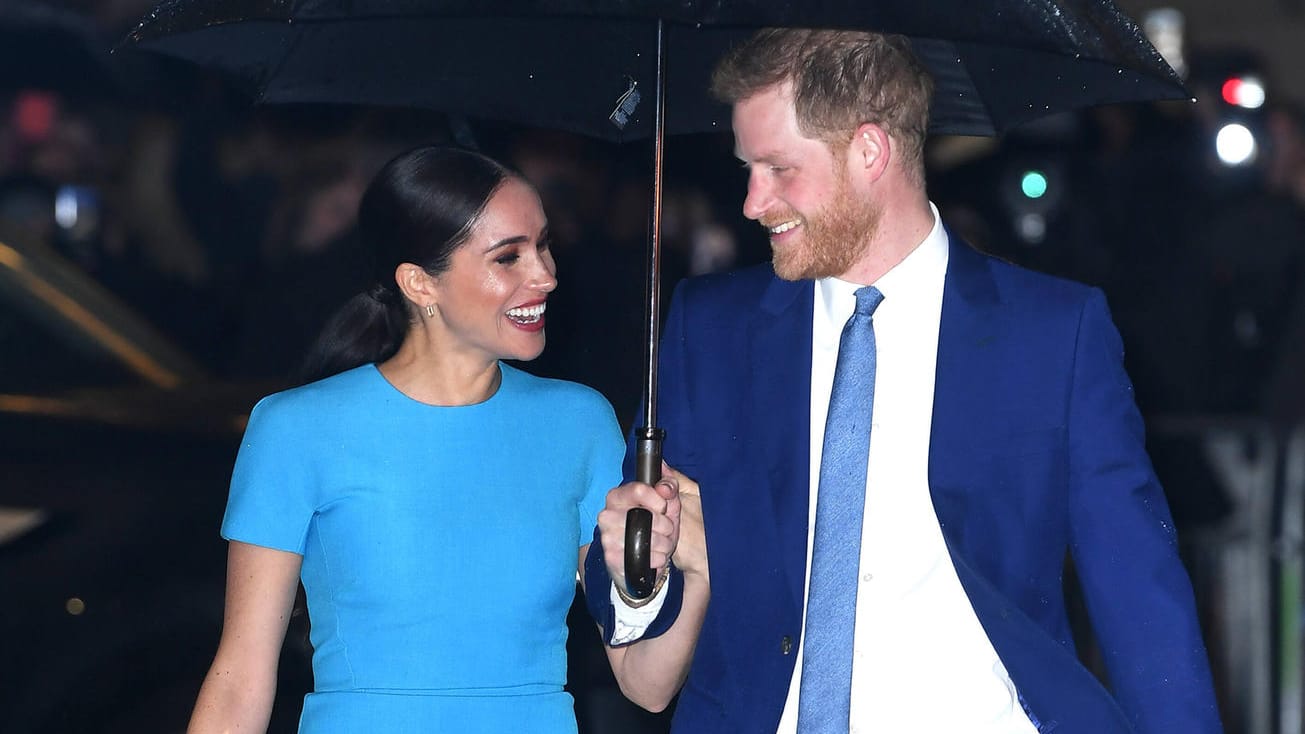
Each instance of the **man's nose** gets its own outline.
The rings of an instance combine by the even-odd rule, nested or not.
[[[749,171],[747,191],[743,205],[743,213],[748,219],[759,220],[770,206],[772,195],[769,187],[757,171]]]

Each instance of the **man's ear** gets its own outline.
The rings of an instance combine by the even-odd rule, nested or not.
[[[418,265],[411,263],[402,263],[396,268],[394,276],[397,285],[401,293],[420,310],[435,306],[438,302],[438,285],[435,278]]]
[[[893,152],[892,139],[880,125],[866,122],[858,126],[851,142],[849,153],[853,170],[861,171],[868,176],[870,181],[877,181],[888,168]]]

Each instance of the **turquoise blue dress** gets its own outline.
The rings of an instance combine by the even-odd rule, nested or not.
[[[572,698],[564,692],[568,609],[574,595],[578,549],[588,543],[608,490],[619,483],[624,444],[611,407],[599,393],[575,383],[538,378],[503,364],[501,386],[488,401],[471,406],[435,407],[412,400],[392,387],[371,364],[305,386],[266,397],[253,410],[236,463],[222,533],[225,538],[300,554],[311,625],[315,690],[306,697],[299,730],[304,734],[375,732],[576,732]]]

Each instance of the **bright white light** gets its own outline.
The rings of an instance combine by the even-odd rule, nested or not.
[[[1222,127],[1216,135],[1216,152],[1221,162],[1230,166],[1237,166],[1246,164],[1254,160],[1257,150],[1257,146],[1254,136],[1250,130],[1242,124],[1230,123]]]
[[[57,224],[64,229],[72,229],[77,223],[79,215],[78,199],[74,188],[64,185],[57,190],[55,202],[55,219]]]
[[[1266,99],[1266,94],[1263,82],[1255,77],[1244,77],[1242,86],[1238,94],[1239,99],[1238,104],[1244,108],[1255,109],[1262,107]]]

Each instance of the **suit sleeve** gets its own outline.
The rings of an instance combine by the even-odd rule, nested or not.
[[[1207,734],[1221,731],[1206,654],[1197,619],[1190,582],[1178,555],[1175,531],[1165,497],[1145,452],[1143,426],[1123,364],[1122,343],[1100,291],[1093,290],[1081,313],[1069,405],[1070,477],[1069,513],[1071,550],[1096,635],[1104,656],[1115,696],[1139,734]]]

